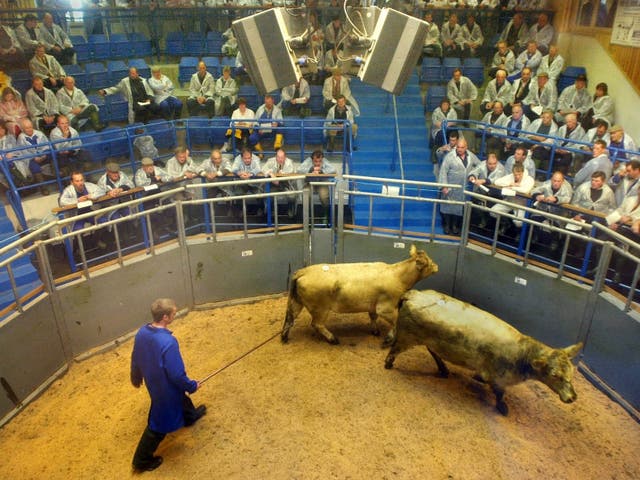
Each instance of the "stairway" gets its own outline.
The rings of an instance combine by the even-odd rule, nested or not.
[[[32,264],[29,256],[26,255],[11,263],[12,273],[14,277],[18,291],[18,295],[22,296],[41,286],[42,284],[38,273]],[[8,269],[4,267],[0,269],[0,311],[15,302],[14,294],[12,290]],[[0,248],[5,246],[16,240],[17,236],[12,223],[7,216],[4,208],[0,208]],[[15,254],[15,251],[10,251],[0,256],[0,261],[10,257]],[[0,313],[0,320],[3,318]]]
[[[352,153],[351,173],[356,175],[398,179],[402,178],[402,173],[397,143],[395,139],[395,123],[392,95],[378,88],[365,84],[354,78],[351,83],[351,89],[360,106],[361,114],[357,119],[358,129],[357,150]],[[402,95],[396,98],[404,180],[434,181],[428,138],[428,131],[425,121],[418,76],[414,73],[411,77]],[[402,229],[419,232],[430,232],[433,212],[430,204],[407,201],[404,207]],[[401,202],[392,198],[374,198],[372,224],[375,227],[400,229]],[[354,220],[355,225],[367,226],[369,218],[369,197],[353,196],[352,201]],[[404,194],[408,196],[417,196],[434,198],[438,195],[435,189],[425,189],[407,188]],[[358,182],[358,190],[381,193],[380,183],[368,183]],[[438,216],[437,221],[438,227],[440,220]]]

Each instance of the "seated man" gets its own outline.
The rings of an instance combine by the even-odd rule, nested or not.
[[[573,164],[581,163],[582,155],[574,151],[570,151],[561,147],[567,147],[576,150],[581,149],[582,145],[573,142],[579,141],[583,141],[585,134],[584,129],[578,124],[577,115],[573,113],[568,113],[565,118],[565,124],[560,127],[557,133],[556,147],[554,162],[554,169],[562,171],[566,175]]]
[[[532,76],[532,70],[526,66],[520,72],[520,77],[514,80],[512,84],[512,97],[511,102],[505,105],[505,110],[508,115],[511,114],[513,106],[518,105],[522,106],[528,103],[530,90],[534,82],[531,80]]]
[[[245,180],[257,177],[261,173],[260,160],[257,156],[252,153],[251,149],[245,147],[235,158],[231,168],[231,172],[240,179]],[[261,185],[249,185],[239,185],[234,188],[234,194],[238,195],[242,195],[250,193],[259,193],[262,189]]]
[[[351,123],[351,133],[354,140],[357,136],[357,127],[351,107],[347,105],[345,95],[340,95],[335,106],[331,107],[326,117],[325,127],[339,127],[337,128],[325,128],[325,136],[328,137],[328,144],[327,151],[332,152],[335,148],[335,138],[342,138],[345,131],[343,127],[345,120]],[[351,139],[347,136],[345,147],[348,151],[351,147]]]
[[[106,171],[99,179],[97,184],[99,188],[112,198],[115,198],[134,187],[133,181],[123,172],[121,172],[119,163],[114,162],[106,163]],[[125,207],[110,212],[108,216],[108,220],[112,220],[124,217],[130,214],[129,208]],[[119,203],[117,200],[113,203]]]
[[[197,116],[200,110],[205,109],[209,118],[213,117],[215,113],[215,102],[214,98],[215,86],[215,81],[212,75],[207,71],[206,64],[202,61],[198,63],[198,72],[194,73],[191,78],[189,88],[190,95],[187,100],[187,106],[190,116]]]
[[[75,51],[72,43],[65,31],[59,26],[53,23],[53,16],[49,13],[45,13],[40,28],[40,39],[45,46],[48,53],[54,56],[61,64],[66,65],[72,64],[75,55]]]
[[[309,84],[302,76],[299,81],[282,89],[281,96],[281,101],[279,105],[285,115],[297,115],[301,118],[311,115],[311,110],[308,105],[311,95]]]
[[[543,55],[548,53],[550,45],[553,40],[555,33],[553,26],[549,22],[548,15],[544,12],[539,14],[537,22],[530,27],[529,34],[529,39],[536,42],[540,51]]]
[[[557,107],[557,90],[554,82],[550,81],[547,72],[540,72],[537,76],[537,81],[532,83],[527,96],[522,102],[525,110],[525,114],[532,121],[538,118],[544,110],[548,110],[555,111]]]
[[[35,77],[32,81],[32,88],[26,92],[25,99],[26,106],[30,117],[34,122],[37,129],[42,131],[47,135],[55,127],[57,116],[59,113],[59,105],[55,94],[50,90],[44,87],[42,78]]]
[[[457,41],[462,29],[458,23],[458,17],[456,13],[451,13],[447,22],[443,24],[440,30],[441,40],[443,48],[443,53],[445,57],[460,57],[462,52],[461,46]]]
[[[500,41],[505,41],[509,49],[513,51],[516,55],[526,48],[526,43],[528,39],[529,30],[524,20],[523,13],[517,12],[507,24],[500,35]]]
[[[75,86],[75,79],[68,75],[64,80],[64,87],[59,90],[56,95],[58,101],[60,113],[66,115],[69,120],[71,126],[76,129],[83,127],[88,121],[96,132],[102,131],[107,126],[99,120],[99,109],[96,104],[91,104],[83,91]]]
[[[640,188],[640,160],[632,160],[622,165],[614,175],[609,178],[608,185],[615,191],[616,205],[621,205],[624,200],[629,197],[635,198],[637,192]]]
[[[124,78],[115,86],[99,90],[98,93],[102,96],[119,92],[122,93],[127,100],[129,105],[128,120],[129,124],[137,122],[148,123],[152,115],[156,113],[156,108],[153,102],[154,98],[153,92],[146,79],[139,76],[137,68],[130,67],[128,76]]]
[[[158,185],[172,181],[171,180],[171,176],[163,169],[154,165],[154,160],[148,157],[144,157],[141,161],[141,168],[137,170],[134,179],[136,186],[143,187],[148,186],[153,184]]]
[[[512,114],[507,119],[505,124],[506,134],[510,137],[503,139],[504,147],[503,157],[501,158],[507,157],[513,154],[517,145],[520,143],[520,137],[525,135],[524,131],[528,131],[530,122],[528,118],[524,115],[522,105],[517,104],[512,107]]]
[[[638,159],[638,156],[627,153],[628,152],[635,152],[637,149],[634,141],[630,135],[626,134],[622,126],[620,125],[613,125],[609,131],[609,142],[608,146],[611,157],[617,161],[624,160]]]
[[[15,33],[26,58],[28,59],[32,58],[35,53],[36,47],[41,44],[40,31],[37,25],[38,18],[32,14],[28,14],[23,17],[23,24],[19,25],[15,30]]]
[[[255,114],[256,124],[254,129],[249,138],[250,146],[259,152],[263,151],[262,142],[266,141],[270,142],[273,141],[273,148],[277,149],[281,147],[283,142],[283,135],[278,128],[282,126],[283,120],[282,112],[279,107],[274,104],[274,100],[272,95],[267,94],[264,98],[264,103],[257,110]]]
[[[565,178],[562,172],[556,170],[551,177],[551,178],[533,190],[532,197],[535,201],[533,205],[536,209],[556,214],[560,214],[554,206],[569,203],[573,195],[573,189],[571,185]],[[550,242],[544,242],[549,244],[550,249],[554,251],[558,249],[560,237],[558,233],[549,233],[548,229],[538,229],[534,230],[534,240],[536,243],[540,241],[540,235],[550,236]],[[544,217],[531,214],[531,218],[539,221],[543,220]],[[561,226],[556,222],[550,222],[556,226]]]
[[[466,120],[470,119],[471,105],[476,99],[478,92],[476,87],[470,79],[462,75],[462,70],[459,68],[455,68],[453,72],[451,80],[447,83],[447,96],[451,102],[453,107],[456,111],[458,118]]]
[[[231,137],[234,136],[234,150],[246,147],[249,143],[249,137],[253,131],[253,127],[255,123],[255,114],[252,109],[247,108],[247,103],[245,98],[241,97],[237,99],[238,108],[232,112],[230,128],[227,131],[225,135],[227,139],[221,150],[222,152],[226,152],[232,149],[231,141]]]
[[[575,115],[578,120],[592,107],[592,99],[586,88],[587,82],[587,78],[585,74],[581,74],[576,77],[574,84],[567,86],[561,93],[558,102],[556,117],[556,121],[560,124],[565,120],[566,115],[570,113]]]
[[[540,118],[533,121],[530,125],[528,129],[530,133],[526,135],[526,138],[534,142],[530,146],[532,153],[532,158],[534,161],[537,169],[547,170],[550,157],[550,148],[544,145],[550,145],[554,143],[552,137],[556,135],[558,128],[553,119],[553,110],[544,110]]]
[[[501,155],[503,145],[502,142],[502,137],[498,137],[497,135],[503,135],[507,132],[504,127],[508,120],[503,111],[503,103],[499,100],[495,100],[492,104],[492,111],[488,112],[482,119],[482,123],[493,126],[486,126],[479,127],[487,132],[485,136],[485,150],[489,153],[494,153],[497,155]],[[477,137],[481,137],[480,129],[476,134]]]
[[[605,142],[597,139],[592,148],[593,156],[574,176],[574,184],[579,185],[588,181],[593,173],[600,171],[605,173],[606,181],[612,176],[613,165],[609,158]]]
[[[480,107],[480,113],[485,114],[493,110],[493,105],[495,101],[500,101],[503,105],[513,103],[514,94],[511,83],[506,79],[507,75],[505,70],[500,69],[495,73],[495,78],[488,83]]]
[[[266,177],[277,178],[278,176],[293,175],[295,170],[292,160],[288,158],[283,148],[278,148],[276,152],[275,156],[268,159],[262,167],[262,174]],[[294,191],[296,188],[291,181],[273,181],[270,185],[271,192],[278,191]],[[288,207],[287,214],[289,218],[294,218],[296,210],[296,195],[290,195],[287,197]],[[274,202],[277,202],[277,199],[273,198]]]
[[[73,171],[70,177],[70,183],[63,191],[59,199],[59,205],[62,207],[73,205],[89,200],[93,201],[103,196],[105,192],[96,185],[90,182],[86,182],[83,173],[78,171]],[[72,231],[76,231],[84,228],[86,224],[94,225],[97,222],[95,217],[76,221],[72,225]],[[96,234],[98,246],[102,249],[106,248],[106,243],[101,239],[103,230],[98,230]],[[79,208],[76,210],[78,215],[86,213],[90,211],[92,207]],[[98,218],[98,223],[104,223],[107,218],[103,216]]]
[[[18,137],[17,142],[17,147],[24,146],[32,147],[17,153],[20,155],[30,155],[28,162],[29,170],[35,182],[41,184],[40,190],[42,195],[48,195],[49,191],[47,186],[42,184],[45,181],[42,169],[43,165],[50,163],[51,159],[49,144],[49,140],[41,131],[34,129],[32,122],[27,119],[23,119],[21,123],[21,132]]]
[[[222,76],[216,80],[214,91],[215,114],[219,116],[223,116],[227,117],[231,116],[232,108],[236,103],[237,95],[239,88],[235,79],[231,77],[231,67],[225,66],[222,72]]]
[[[81,149],[82,143],[77,131],[71,127],[68,118],[64,115],[59,115],[56,128],[51,131],[50,139],[56,152],[56,156],[61,175],[66,176],[70,171],[79,170],[83,162],[89,160],[88,155],[85,151]]]
[[[442,45],[440,39],[440,33],[438,25],[433,20],[433,15],[431,11],[426,11],[423,19],[429,24],[428,32],[423,46],[423,55],[433,57],[442,57],[443,50],[442,49]]]
[[[609,126],[606,121],[601,119],[597,119],[594,123],[594,127],[588,130],[584,138],[584,141],[593,144],[596,140],[600,139],[604,141],[608,146],[610,142],[610,135],[608,132]],[[586,144],[582,149],[588,150],[589,148]]]
[[[193,159],[188,148],[184,146],[177,146],[174,151],[174,156],[169,159],[166,164],[167,171],[173,182],[193,180],[199,176],[201,172],[201,168]]]
[[[509,49],[505,41],[499,41],[497,44],[497,51],[494,56],[488,73],[490,77],[494,78],[498,70],[504,70],[508,76],[515,73],[515,56],[512,50]]]
[[[0,19],[0,69],[9,69],[22,68],[25,62],[24,54],[14,30],[7,25],[3,25]]]
[[[442,122],[446,119],[447,131],[450,131],[455,124],[455,120],[457,120],[457,114],[455,109],[451,108],[451,104],[448,98],[444,97],[441,101],[439,106],[434,109],[431,119],[431,134],[430,147],[433,147],[434,152],[439,147],[447,143],[446,142],[442,128]],[[437,162],[434,155],[434,163]]]
[[[165,120],[173,120],[181,117],[183,103],[174,93],[175,88],[172,81],[165,75],[163,75],[160,67],[156,66],[151,68],[152,76],[148,81],[149,86],[153,92],[154,96],[154,102],[159,113]]]
[[[517,193],[528,195],[534,187],[535,181],[526,171],[523,165],[519,164],[515,164],[512,169],[512,173],[497,179],[495,182],[496,187],[509,189]],[[525,205],[527,200],[519,196],[510,197],[509,202],[514,204],[514,207],[496,203],[491,208],[492,211],[491,216],[498,219],[498,213],[513,213],[519,218],[524,218],[525,211],[517,208],[517,205]],[[508,228],[508,223],[501,222],[499,229],[499,234],[504,234]],[[522,221],[513,219],[513,223],[516,228],[522,227]]]
[[[521,72],[525,68],[531,69],[532,75],[535,75],[542,59],[541,52],[538,50],[536,41],[528,41],[526,49],[516,57],[515,68],[516,72]],[[514,80],[513,76],[508,79],[510,80]]]
[[[615,201],[615,195],[611,188],[605,183],[606,179],[604,172],[598,171],[592,174],[590,180],[574,187],[574,192],[571,204],[586,210],[592,210],[607,215],[617,208]],[[573,219],[579,221],[587,221],[582,214],[579,213],[573,216]]]
[[[324,81],[323,88],[324,108],[327,113],[331,107],[337,103],[337,98],[341,95],[345,97],[348,104],[352,109],[354,116],[358,116],[360,112],[358,104],[353,97],[350,89],[349,82],[342,74],[340,67],[335,67],[332,72],[332,76],[328,78]]]
[[[209,160],[206,160],[200,165],[201,173],[207,183],[215,182],[218,178],[230,175],[232,171],[232,166],[230,161],[224,158],[221,151],[215,148],[211,153]],[[227,187],[222,185],[214,187],[210,187],[207,191],[210,198],[231,196],[233,193],[231,187]],[[232,215],[231,204],[230,209],[229,215]]]
[[[505,163],[505,169],[507,172],[512,171],[514,165],[519,164],[523,165],[528,175],[535,179],[536,169],[535,164],[531,158],[528,154],[528,149],[524,145],[520,144],[515,147],[513,155],[508,158]]]
[[[297,173],[306,174],[336,174],[337,172],[334,166],[325,159],[322,150],[316,150],[300,164],[297,169]],[[317,191],[322,208],[323,223],[327,224],[330,202],[330,191],[328,186],[322,185],[314,187],[314,191]]]
[[[29,67],[32,77],[37,77],[42,79],[45,87],[51,90],[55,93],[62,87],[66,74],[63,68],[53,56],[46,54],[44,45],[40,44],[36,47],[34,56],[29,60]]]
[[[505,167],[499,162],[495,153],[489,153],[487,159],[483,161],[469,173],[468,179],[469,183],[474,184],[473,191],[485,195],[495,196],[487,187],[494,184],[497,179],[506,175]],[[487,224],[487,216],[486,212],[480,210],[474,209],[472,214],[476,213],[473,222],[480,228],[485,228]],[[479,203],[485,206],[487,202],[483,200],[481,201],[474,199],[474,203]]]
[[[543,56],[539,67],[538,68],[538,73],[544,72],[548,74],[548,78],[554,85],[557,83],[558,79],[564,68],[565,62],[563,57],[559,54],[557,45],[551,44],[549,47],[549,51],[547,55]]]
[[[466,16],[466,22],[460,29],[457,39],[457,41],[462,51],[462,56],[467,57],[474,57],[478,56],[480,48],[481,48],[484,42],[484,37],[481,28],[476,22],[476,16],[470,11]]]

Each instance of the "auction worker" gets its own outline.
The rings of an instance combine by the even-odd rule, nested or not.
[[[152,322],[142,327],[136,335],[131,359],[131,382],[138,389],[144,380],[152,401],[148,419],[148,424],[140,440],[133,458],[133,468],[142,471],[155,469],[162,464],[162,457],[153,455],[158,446],[167,434],[185,426],[191,426],[206,413],[206,406],[202,405],[196,408],[185,392],[193,393],[200,387],[200,383],[187,376],[177,341],[168,327],[174,319],[177,309],[174,299],[161,298],[154,301],[151,306]]]

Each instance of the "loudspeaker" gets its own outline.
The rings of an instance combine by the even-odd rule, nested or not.
[[[373,44],[363,58],[363,63],[357,75],[363,82],[375,85],[396,95],[401,94],[412,72],[415,68],[428,32],[428,23],[421,20],[385,7],[381,12],[372,35]]]
[[[272,91],[292,84],[301,78],[303,74],[317,69],[315,63],[305,61],[314,56],[311,46],[305,36],[308,28],[308,24],[306,9],[292,8],[273,8],[233,22],[232,26],[245,67],[253,83],[262,95]]]

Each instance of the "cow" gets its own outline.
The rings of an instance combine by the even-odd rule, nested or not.
[[[552,348],[524,334],[492,314],[442,293],[431,290],[422,291],[412,290],[401,297],[393,342],[385,361],[385,368],[391,369],[397,355],[414,346],[425,345],[437,364],[440,376],[447,378],[449,371],[443,360],[472,370],[476,374],[473,378],[490,385],[496,397],[496,409],[503,415],[508,415],[508,407],[503,399],[506,387],[531,379],[542,382],[559,395],[562,402],[570,403],[576,400],[577,396],[572,385],[574,367],[571,361],[583,347],[580,343],[561,349]]]
[[[368,312],[374,336],[379,334],[377,318],[380,317],[394,326],[396,321],[398,304],[401,295],[411,288],[420,280],[438,271],[438,267],[424,251],[418,250],[412,245],[409,258],[393,265],[380,262],[333,264],[318,264],[303,268],[295,272],[290,282],[287,310],[281,336],[282,343],[286,343],[295,319],[305,307],[312,316],[311,326],[330,344],[339,344],[338,339],[324,326],[330,311],[344,313]],[[388,336],[384,343],[390,343],[392,338]]]

